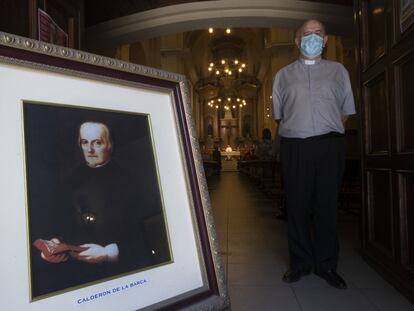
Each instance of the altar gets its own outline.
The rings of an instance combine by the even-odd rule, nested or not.
[[[239,152],[241,151],[221,151],[220,153],[222,157],[226,157],[227,159],[231,159],[233,156],[236,157],[240,158],[241,153]]]
[[[222,161],[222,171],[225,172],[237,172],[238,169],[237,168],[238,159],[240,158],[240,151],[221,151],[220,153],[222,157],[225,157],[225,161]]]

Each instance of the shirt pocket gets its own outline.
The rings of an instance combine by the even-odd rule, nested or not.
[[[332,101],[333,102],[337,102],[340,100],[341,92],[341,86],[337,81],[333,80],[334,81],[324,80],[317,84],[315,91],[316,98],[323,102],[328,102]]]

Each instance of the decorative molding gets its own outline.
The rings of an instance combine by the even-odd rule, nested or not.
[[[194,2],[169,6],[142,12],[119,18],[90,27],[86,32],[86,40],[89,50],[120,45],[173,33],[203,29],[210,27],[275,27],[296,28],[306,19],[315,18],[325,23],[330,33],[346,35],[353,35],[353,7],[314,2],[291,0],[222,0],[220,1],[210,1]]]
[[[192,116],[192,112],[190,102],[188,83],[183,81],[180,82],[181,88],[181,95],[183,99],[185,113],[188,124],[188,131],[190,138],[198,182],[202,201],[202,205],[204,208],[204,215],[207,226],[206,226],[212,251],[213,260],[215,264],[217,281],[220,293],[223,299],[218,301],[218,306],[222,308],[229,303],[224,270],[219,252],[219,243],[216,232],[216,228],[214,222],[211,204],[209,197],[209,193],[204,171],[203,161],[201,155],[201,151],[199,146],[199,142],[194,120]],[[199,309],[195,308],[195,310],[215,310],[214,306],[208,307],[208,303],[204,308]]]
[[[0,45],[8,46],[19,49],[60,58],[67,60],[79,62],[111,69],[114,69],[150,77],[163,79],[175,82],[185,81],[186,80],[185,76],[149,67],[142,65],[134,64],[99,55],[81,51],[65,47],[55,45],[35,40],[6,33],[0,31]]]

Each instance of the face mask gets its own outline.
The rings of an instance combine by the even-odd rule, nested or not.
[[[311,34],[303,37],[302,36],[300,48],[302,54],[307,57],[312,58],[314,58],[318,56],[322,53],[323,47],[323,38],[315,34]]]

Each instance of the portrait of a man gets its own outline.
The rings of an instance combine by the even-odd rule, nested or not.
[[[171,258],[155,159],[147,116],[105,111],[99,111],[30,103],[24,103],[25,140],[27,176],[27,188],[31,265],[31,290],[33,299],[45,295],[145,269],[171,262]]]

